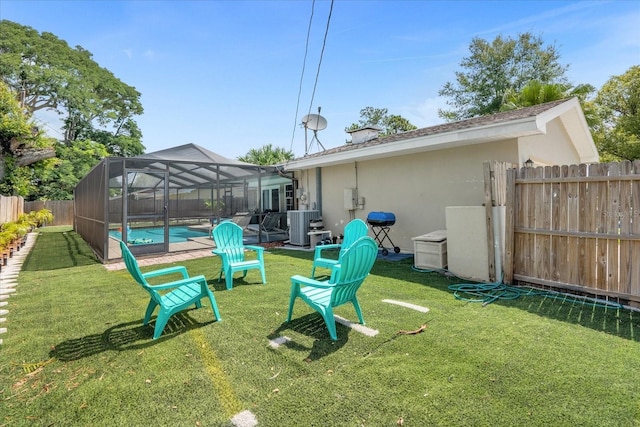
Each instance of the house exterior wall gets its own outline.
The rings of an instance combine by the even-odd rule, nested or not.
[[[411,238],[436,230],[445,229],[445,207],[450,206],[481,206],[484,200],[483,161],[496,160],[518,163],[517,140],[509,140],[454,148],[325,167],[321,168],[322,192],[322,215],[324,226],[335,235],[341,234],[346,223],[355,217],[366,221],[368,213],[374,211],[394,212],[397,221],[388,232],[395,246],[399,246],[403,252],[413,252],[414,246]],[[317,206],[316,169],[296,173],[299,183],[310,195],[310,210]],[[357,188],[358,198],[365,198],[363,207],[354,211],[344,210],[344,190],[348,188]],[[385,247],[391,247],[390,243],[386,240]]]
[[[520,165],[529,158],[534,161],[537,166],[546,166],[572,164],[578,164],[582,162],[574,146],[565,130],[560,118],[556,118],[547,124],[546,129],[546,134],[520,138],[518,143],[520,155]]]

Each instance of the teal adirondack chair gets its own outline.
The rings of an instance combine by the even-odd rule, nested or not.
[[[343,242],[339,244],[317,245],[315,248],[314,259],[312,268],[311,277],[315,279],[315,272],[317,267],[322,267],[330,269],[339,262],[340,257],[345,250],[352,244],[361,237],[366,236],[368,232],[368,227],[366,223],[360,219],[354,219],[347,224],[344,229],[344,235]],[[340,251],[337,258],[330,258],[323,256],[323,252],[332,249],[340,249]]]
[[[378,247],[374,239],[365,235],[352,244],[341,256],[341,262],[333,267],[330,279],[326,281],[321,281],[297,275],[291,277],[291,289],[287,323],[291,320],[295,300],[299,297],[310,306],[321,314],[327,326],[332,339],[337,341],[337,336],[333,308],[350,302],[354,307],[360,323],[365,324],[356,294],[373,266],[377,256]]]
[[[151,296],[145,315],[143,324],[147,325],[156,306],[160,307],[155,324],[153,339],[160,337],[170,317],[194,304],[196,308],[202,308],[201,299],[205,297],[209,298],[217,322],[221,320],[216,301],[214,296],[208,287],[205,277],[201,275],[190,278],[184,266],[175,266],[143,273],[140,271],[137,261],[124,242],[120,241],[120,247],[125,264],[130,274]],[[182,279],[155,285],[150,284],[147,280],[149,278],[162,276],[171,274],[182,274]]]
[[[243,271],[243,279],[246,275],[248,270],[255,269],[259,269],[261,274],[262,284],[266,283],[263,252],[264,248],[259,246],[243,245],[243,229],[232,221],[226,221],[221,223],[213,229],[212,233],[216,246],[212,253],[221,257],[222,264],[218,280],[219,283],[224,272],[227,291],[231,290],[233,285],[233,274],[238,271]],[[256,251],[256,259],[248,260],[245,257],[245,250]]]

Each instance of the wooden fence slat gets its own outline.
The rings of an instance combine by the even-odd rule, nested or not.
[[[488,265],[489,281],[496,281],[495,260],[494,231],[493,222],[493,207],[494,199],[493,194],[494,182],[492,179],[492,174],[490,162],[484,162],[483,165],[484,185],[485,207],[485,214],[487,234],[487,243]]]
[[[580,240],[580,259],[581,263],[579,267],[580,273],[580,284],[585,285],[589,284],[596,285],[596,239],[584,235]],[[592,198],[594,189],[590,187],[591,182],[585,182],[578,183],[579,193],[579,231],[587,233],[592,233],[594,228],[594,219],[592,210],[593,206]],[[588,169],[586,163],[579,165],[579,174],[582,178],[588,176]]]
[[[516,199],[515,182],[517,174],[517,168],[507,170],[506,183],[506,197],[505,201],[506,205],[505,212],[505,238],[504,263],[503,267],[504,271],[504,275],[503,282],[509,285],[513,283],[513,276],[515,259],[514,256],[514,220]]]
[[[569,237],[567,245],[568,255],[568,263],[565,269],[567,269],[567,282],[570,283],[580,284],[579,269],[580,261],[579,242],[579,238],[575,237]],[[567,186],[567,230],[576,232],[579,231],[578,222],[579,213],[578,194],[578,183],[568,183]],[[577,165],[569,165],[569,177],[576,177],[579,173]]]
[[[606,210],[605,233],[614,236],[619,234],[618,222],[619,208],[619,190],[620,182],[611,180],[606,183]],[[614,271],[610,272],[611,278],[609,282],[609,289],[618,291],[620,288],[620,278],[619,247],[619,243],[617,239],[609,239],[607,242],[607,253],[608,263]],[[619,175],[619,164],[615,163],[610,163],[607,168],[607,176],[614,177]]]
[[[631,172],[636,175],[637,179],[631,183],[631,199],[632,209],[630,213],[632,219],[631,222],[630,233],[637,236],[640,236],[640,160],[636,160],[632,165]],[[632,260],[630,278],[631,283],[629,293],[633,295],[640,295],[640,240],[632,243],[630,250]]]
[[[626,235],[630,233],[631,227],[632,206],[631,182],[619,182],[619,202],[618,227],[618,233]],[[629,293],[631,288],[632,263],[632,259],[630,255],[631,246],[631,242],[624,240],[620,240],[619,247],[620,279],[618,289],[620,292]],[[619,175],[629,175],[631,170],[631,164],[628,160],[620,163]]]
[[[551,257],[551,280],[556,281],[560,281],[560,271],[567,262],[563,257],[566,253],[566,245],[562,242],[566,242],[566,238],[559,236],[551,236],[550,259]],[[565,204],[560,202],[561,192],[561,185],[558,181],[554,180],[551,184],[552,189],[551,200],[551,218],[550,229],[554,231],[561,231],[560,206]],[[553,166],[549,178],[559,178],[561,171],[559,166]]]
[[[585,210],[588,214],[587,228],[589,233],[602,233],[602,219],[600,201],[602,188],[602,183],[598,182],[589,182],[586,187],[588,194],[585,201],[586,205]],[[608,289],[607,285],[606,240],[596,237],[590,239],[590,254],[594,270],[594,286],[599,289]],[[597,176],[602,174],[602,169],[600,164],[593,164],[588,166],[587,175],[592,176]]]

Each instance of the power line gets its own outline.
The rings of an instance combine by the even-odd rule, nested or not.
[[[314,99],[318,81],[325,47],[328,34],[334,1],[335,0],[331,0],[330,8],[327,20],[323,42],[319,60],[313,89],[310,103],[308,111],[308,114],[310,114]]]
[[[308,29],[305,47],[305,51],[304,56],[302,70],[299,85],[299,89],[297,97],[296,109],[293,129],[291,142],[289,151],[292,151],[297,125],[297,119],[299,110],[300,100],[302,89],[304,75],[306,66],[306,62],[308,51],[310,35],[312,24],[314,12],[315,0],[313,0],[312,3],[311,12]]]
[[[307,57],[308,53],[310,35],[314,14],[315,0],[313,0],[306,41],[302,70],[299,85],[299,89],[297,99],[294,126],[290,146],[290,151],[292,150],[296,131],[300,102]],[[311,99],[308,110],[308,114],[310,114],[313,104],[317,87],[320,72],[330,24],[334,2],[334,0],[332,0],[330,4],[330,8],[328,16],[319,60],[314,83]]]
[[[312,108],[316,90],[320,72],[324,51],[325,49],[328,32],[333,8],[334,0],[332,0],[326,26],[321,52],[317,69],[311,100],[308,111],[309,114]]]

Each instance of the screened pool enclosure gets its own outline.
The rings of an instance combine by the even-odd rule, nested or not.
[[[126,241],[134,254],[157,254],[213,247],[210,231],[219,221],[233,220],[246,228],[245,236],[249,242],[263,242],[288,239],[286,219],[286,211],[294,209],[294,183],[291,177],[281,173],[276,167],[254,165],[226,158],[197,145],[189,144],[131,158],[106,158],[86,175],[75,188],[75,229],[93,249],[98,257],[104,262],[122,257],[117,240]],[[269,228],[263,227],[268,218]]]

